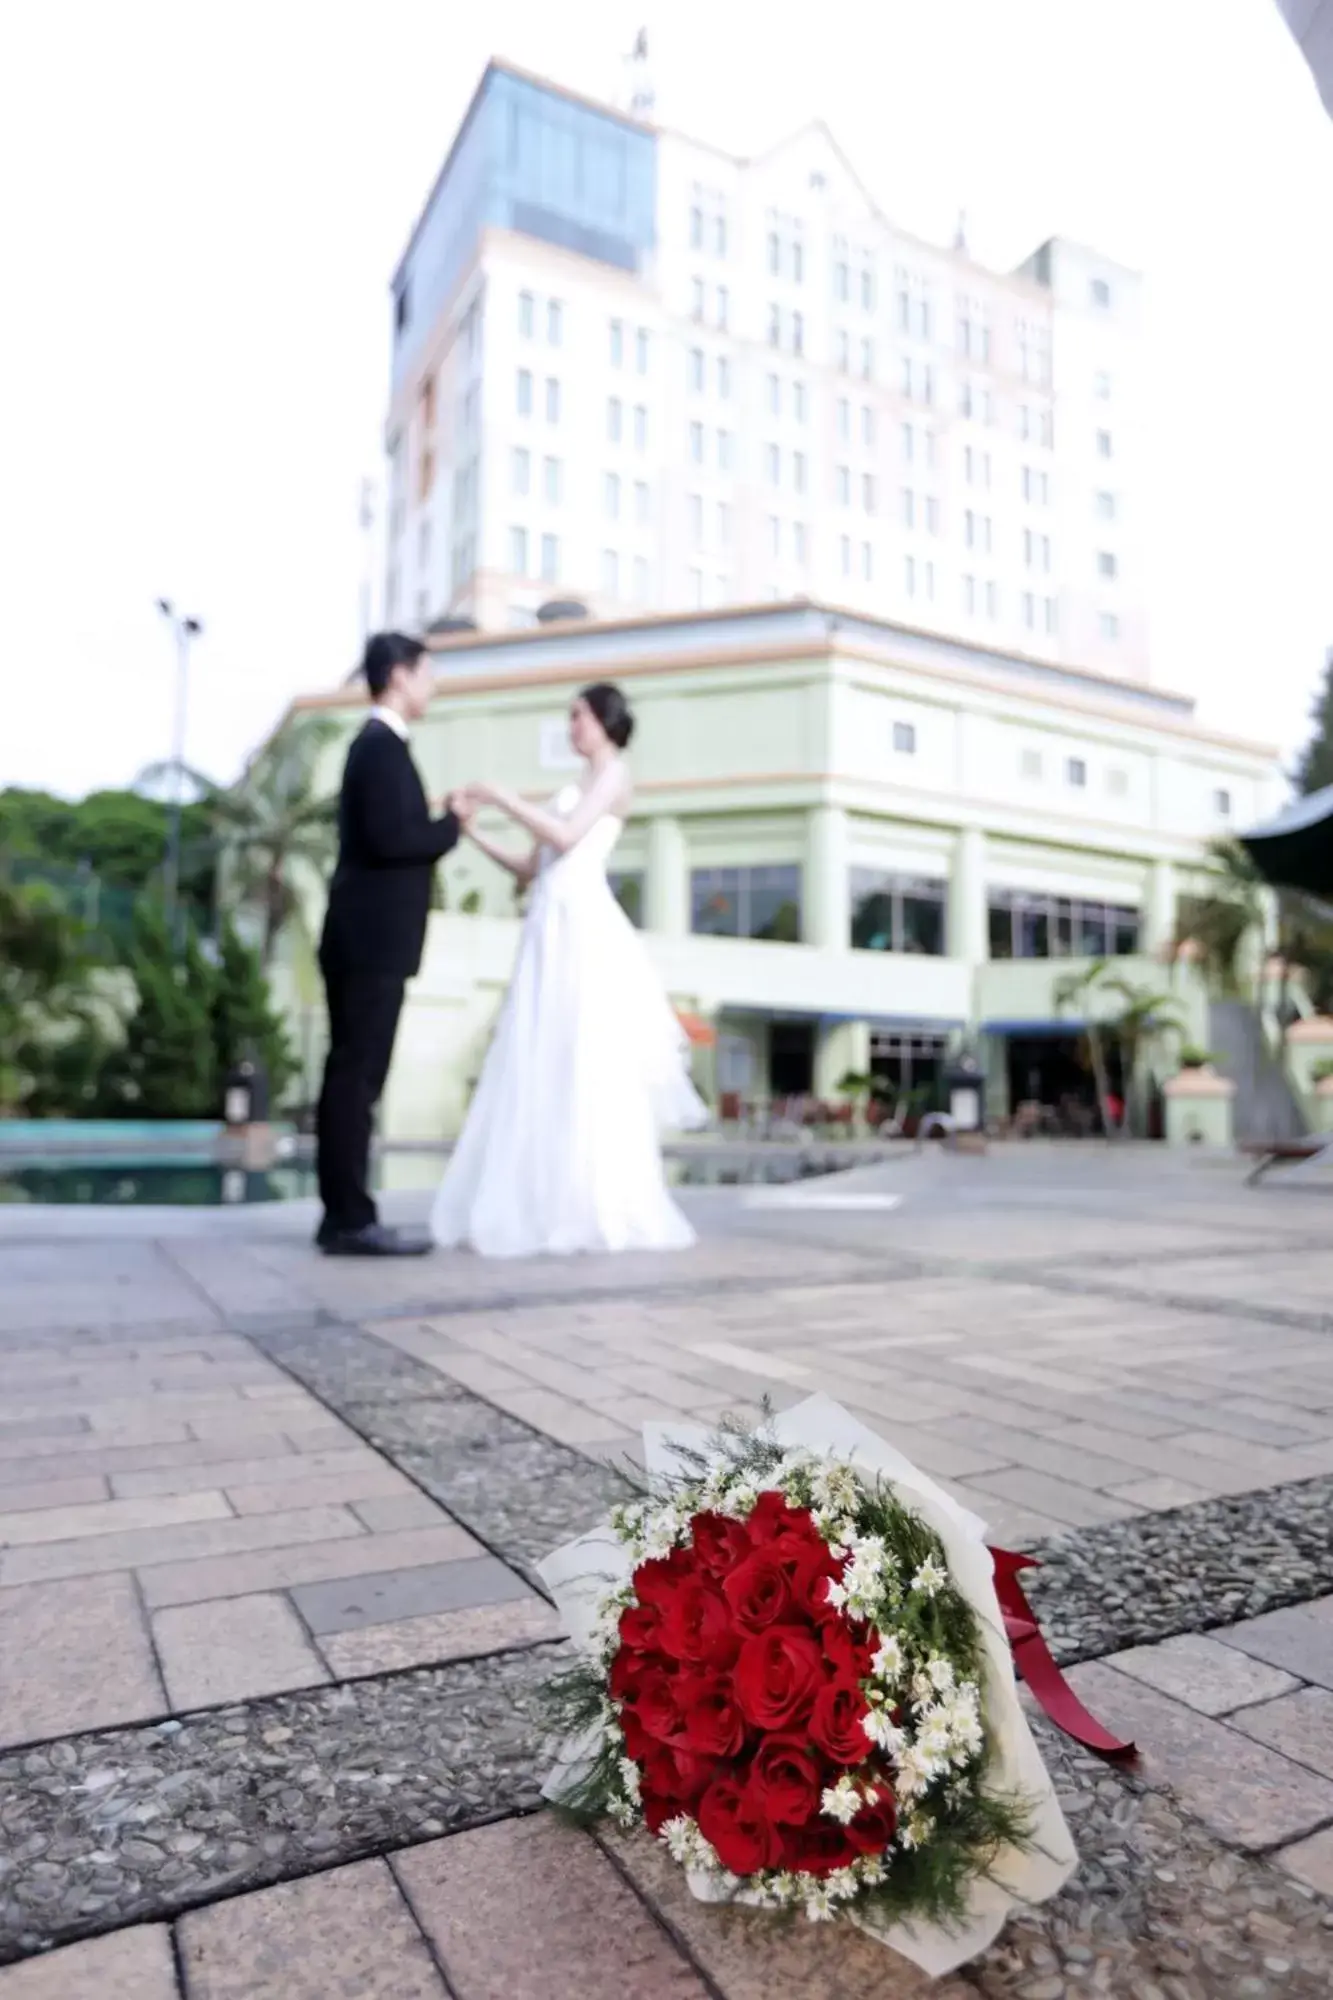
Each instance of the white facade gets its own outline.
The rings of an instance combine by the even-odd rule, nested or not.
[[[1078,246],[1056,239],[1011,275],[904,235],[877,212],[825,128],[814,124],[768,154],[742,162],[669,132],[655,133],[654,248],[636,272],[487,221],[436,320],[413,336],[410,367],[398,366],[388,425],[390,488],[385,617],[420,627],[452,615],[492,629],[529,623],[544,600],[573,597],[603,616],[818,596],[876,616],[1046,659],[1146,678],[1148,649],[1136,539],[1138,277]],[[448,199],[447,169],[431,202]]]

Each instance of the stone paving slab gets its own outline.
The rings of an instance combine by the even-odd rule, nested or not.
[[[262,1891],[184,1916],[178,1925],[188,2000],[451,2000],[430,1950],[384,1862],[377,1859]]]
[[[253,1699],[323,1682],[329,1677],[323,1663],[309,1642],[305,1626],[284,1597],[256,1595],[163,1609],[153,1617],[153,1633],[172,1709],[183,1710]]]
[[[703,1981],[589,1837],[543,1816],[509,1821],[412,1850],[395,1858],[394,1872],[435,1949],[457,2000],[594,2000],[709,2000]],[[521,1910],[515,1906],[515,1887],[521,1883]]]
[[[1185,1634],[1159,1643],[1111,1654],[1104,1664],[1152,1687],[1204,1715],[1219,1717],[1250,1703],[1262,1703],[1291,1692],[1300,1685],[1295,1677],[1252,1659],[1215,1638],[1198,1634]]]
[[[1300,1678],[1333,1689],[1333,1594],[1312,1602],[1278,1610],[1215,1634],[1218,1638],[1253,1657],[1289,1671]]]
[[[1236,1728],[1325,1777],[1333,1780],[1333,1692],[1323,1687],[1308,1686],[1246,1710],[1232,1718]]]
[[[70,1945],[22,1964],[0,1967],[0,2000],[181,2000],[169,1927],[157,1923]]]
[[[298,1586],[291,1595],[310,1631],[318,1637],[425,1615],[461,1611],[518,1600],[531,1601],[533,1594],[528,1585],[503,1563],[490,1556],[479,1555],[464,1560]]]
[[[393,1671],[457,1659],[463,1659],[555,1640],[560,1636],[560,1622],[553,1608],[530,1594],[520,1600],[449,1612],[438,1613],[321,1635],[318,1647],[336,1676],[342,1678]]]
[[[0,1592],[0,1744],[18,1743],[161,1714],[167,1704],[133,1580],[123,1573],[65,1582],[34,1583]]]
[[[452,1523],[370,1537],[350,1513],[334,1539],[303,1540],[275,1530],[270,1537],[278,1546],[258,1549],[239,1555],[149,1564],[139,1574],[145,1603],[152,1609],[213,1599],[235,1597],[361,1575],[370,1560],[394,1570],[467,1558],[478,1551],[474,1538]],[[276,1517],[260,1517],[261,1524]]]

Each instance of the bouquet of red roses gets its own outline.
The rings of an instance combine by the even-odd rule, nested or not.
[[[937,1973],[964,1961],[992,1939],[1013,1902],[1050,1896],[1073,1868],[1073,1848],[1021,1709],[981,1524],[837,1405],[817,1397],[754,1431],[645,1433],[651,1491],[542,1566],[584,1658],[552,1688],[566,1742],[546,1794],[582,1816],[645,1829],[668,1846],[697,1896],[793,1910],[815,1921],[849,1917]]]

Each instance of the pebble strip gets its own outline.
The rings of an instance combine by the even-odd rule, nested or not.
[[[537,1806],[542,1761],[536,1691],[560,1661],[559,1649],[548,1647],[282,1696],[147,1727],[92,1733],[0,1756],[0,1965],[59,1943],[145,1919],[160,1919],[238,1891],[270,1885]]]

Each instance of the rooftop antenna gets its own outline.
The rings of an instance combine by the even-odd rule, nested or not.
[[[646,26],[639,28],[632,49],[624,59],[628,73],[629,109],[632,116],[649,121],[655,108],[656,94],[653,83]]]

